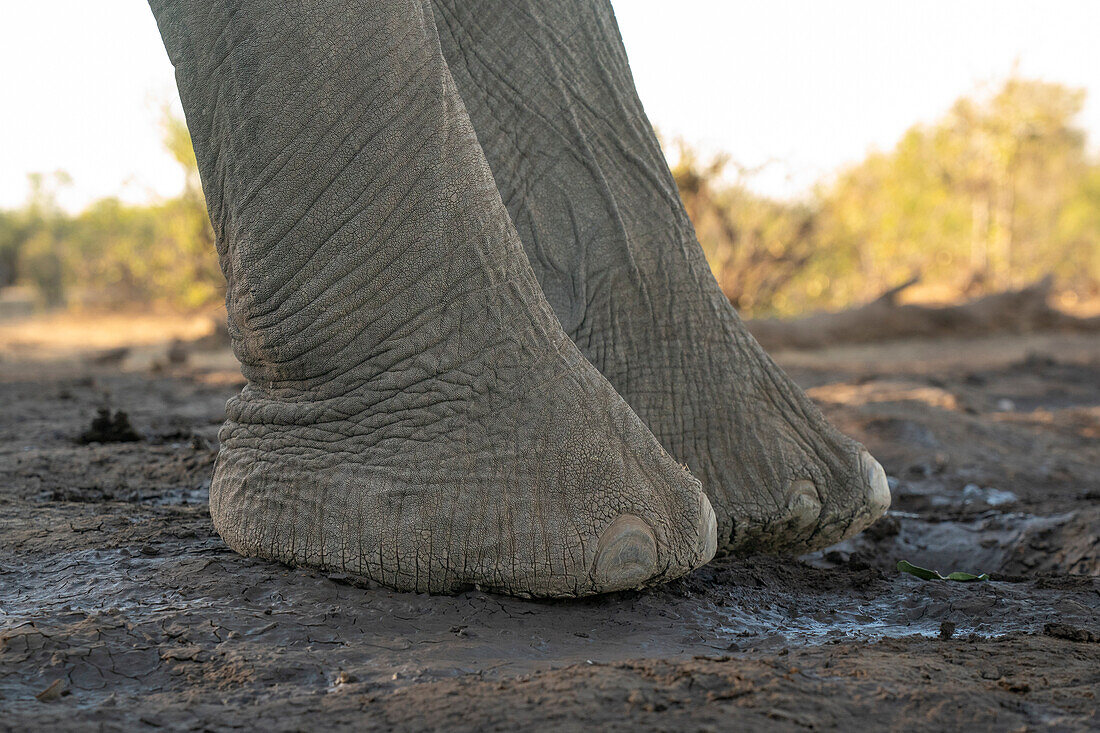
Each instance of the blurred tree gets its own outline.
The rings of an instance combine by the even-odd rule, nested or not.
[[[18,267],[19,263],[20,253],[27,236],[24,218],[19,211],[0,210],[0,287],[12,285],[16,282],[19,271]]]
[[[161,208],[159,247],[173,259],[174,266],[164,272],[164,281],[159,284],[164,291],[174,293],[177,304],[188,308],[201,306],[224,299],[225,282],[217,261],[213,231],[208,216],[191,138],[185,122],[165,108],[163,115],[165,146],[184,170],[185,183],[182,195],[165,203]]]
[[[814,309],[848,307],[871,299],[918,274],[926,294],[952,299],[1014,288],[1052,273],[1066,286],[1095,292],[1100,278],[1100,167],[1087,156],[1085,135],[1073,122],[1083,106],[1084,92],[1055,84],[1012,77],[989,96],[960,99],[938,123],[911,127],[891,152],[875,152],[818,187],[808,203],[774,201],[749,193],[740,175],[737,183],[723,182],[729,159],[721,155],[706,162],[680,141],[673,173],[718,283],[733,303],[750,315],[792,314]]]
[[[33,285],[44,305],[53,308],[67,303],[95,307],[113,307],[136,304],[164,304],[176,308],[191,309],[211,304],[223,298],[224,280],[218,266],[193,150],[185,123],[166,111],[163,119],[165,147],[184,169],[184,191],[177,197],[149,205],[127,205],[112,197],[96,201],[77,216],[67,215],[56,203],[56,190],[70,182],[66,174],[31,174],[28,204],[19,211],[0,212],[0,285],[21,280]]]
[[[1065,279],[1079,275],[1082,267],[1094,281],[1100,274],[1088,255],[1097,246],[1099,230],[1084,225],[1087,218],[1080,212],[1074,225],[1064,219],[1073,200],[1087,209],[1081,190],[1091,171],[1083,132],[1073,124],[1085,100],[1083,92],[1050,83],[1011,78],[994,94],[986,98],[958,100],[942,121],[930,126],[918,126],[909,130],[892,152],[873,154],[819,190],[820,247],[827,252],[807,278],[824,277],[831,284],[820,305],[839,306],[866,299],[919,271],[924,281],[938,283],[946,293],[972,295],[1017,287],[1051,272]]]
[[[1012,77],[992,93],[959,99],[939,122],[912,127],[890,152],[876,152],[821,184],[805,201],[777,201],[750,192],[753,171],[737,169],[726,155],[704,160],[682,140],[673,142],[673,174],[715,277],[731,301],[748,316],[791,315],[814,309],[849,307],[869,300],[919,274],[924,294],[951,299],[1013,288],[1053,272],[1060,284],[1083,294],[1100,295],[1100,165],[1087,154],[1085,135],[1074,123],[1084,101],[1084,92],[1055,84]],[[223,299],[224,287],[186,123],[164,110],[163,144],[184,170],[184,188],[178,197],[138,207],[112,199],[99,200],[74,217],[57,207],[56,192],[69,182],[64,172],[31,176],[31,194],[21,210],[0,211],[0,286],[21,282],[34,286],[42,303],[111,306],[158,303],[177,308],[199,308]]]
[[[19,216],[22,220],[18,229],[19,233],[14,242],[20,274],[35,286],[41,300],[48,308],[65,304],[67,272],[71,263],[73,254],[67,246],[67,239],[71,230],[70,221],[57,203],[56,194],[58,189],[71,184],[71,178],[65,171],[59,170],[49,174],[34,173],[29,175],[30,192],[26,206]]]
[[[672,172],[684,204],[714,275],[724,293],[737,308],[757,313],[775,310],[777,299],[790,282],[807,264],[813,254],[815,213],[806,205],[780,203],[751,193],[744,185],[723,183],[722,176],[729,163],[729,156],[719,155],[706,162],[701,161],[697,153],[682,140],[676,140],[677,156]]]
[[[1093,165],[1084,174],[1070,197],[1061,210],[1055,229],[1054,240],[1062,243],[1065,249],[1064,265],[1059,274],[1077,297],[1100,297],[1100,165]]]

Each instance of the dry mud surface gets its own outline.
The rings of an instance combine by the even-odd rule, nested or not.
[[[552,729],[754,729],[851,728],[1099,729],[1100,718],[1100,342],[1080,335],[887,344],[777,355],[843,430],[863,440],[888,470],[895,500],[890,514],[862,537],[806,558],[726,558],[663,588],[575,602],[532,602],[473,592],[447,598],[406,594],[236,556],[212,532],[206,502],[224,402],[240,385],[227,354],[197,352],[151,371],[149,350],[47,360],[16,348],[0,355],[0,730],[263,729],[512,729],[537,725]],[[99,409],[125,410],[141,441],[79,443]],[[943,571],[990,572],[993,580],[971,584],[921,581],[893,569],[900,558]]]

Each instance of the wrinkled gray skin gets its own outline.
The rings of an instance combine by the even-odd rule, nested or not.
[[[890,500],[885,474],[862,446],[833,429],[806,395],[774,364],[747,331],[710,272],[653,131],[638,99],[609,0],[432,0],[443,49],[497,183],[542,289],[568,335],[620,393],[666,448],[701,480],[718,516],[719,549],[801,551],[823,547],[862,530],[885,512]]]
[[[431,7],[415,0],[153,0],[151,4],[177,76],[226,279],[230,333],[248,385],[229,404],[209,502],[215,526],[229,545],[245,555],[353,573],[401,590],[447,592],[473,586],[519,595],[567,597],[642,586],[676,577],[709,560],[715,551],[715,518],[698,482],[666,452],[641,421],[563,332],[534,277],[443,57]]]

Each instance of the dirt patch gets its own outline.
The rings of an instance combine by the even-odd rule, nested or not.
[[[112,414],[108,408],[100,408],[88,428],[77,437],[77,442],[81,444],[120,442],[135,442],[141,440],[141,436],[132,428],[128,414],[118,409]]]
[[[840,426],[868,444],[890,474],[895,506],[888,517],[859,538],[804,558],[723,559],[663,588],[567,603],[540,603],[471,592],[445,598],[407,594],[237,556],[212,532],[206,502],[225,400],[239,388],[239,378],[198,358],[153,372],[77,360],[45,363],[7,360],[0,378],[0,594],[0,729],[301,728],[501,729],[540,723],[552,727],[746,729],[863,726],[934,728],[1096,727],[1100,650],[1100,344],[1081,336],[973,343],[963,363],[950,364],[939,344],[916,343],[785,355],[784,362]],[[128,414],[137,442],[75,442],[105,404]],[[976,583],[923,582],[894,570],[899,559],[943,571],[990,572],[994,580]]]

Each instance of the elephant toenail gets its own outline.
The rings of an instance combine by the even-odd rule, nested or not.
[[[891,501],[891,495],[886,474],[883,467],[864,449],[860,454],[859,461],[862,475],[866,485],[868,510],[874,518],[878,518],[889,508]]]
[[[817,489],[813,482],[802,478],[792,483],[787,508],[788,520],[793,528],[800,532],[813,528],[817,523],[821,512],[822,506]]]
[[[605,529],[600,538],[593,567],[594,579],[600,591],[626,590],[640,587],[657,572],[657,551],[655,538],[649,526],[639,517],[627,513],[619,516]]]
[[[694,567],[700,567],[712,559],[717,549],[717,526],[715,513],[707,497],[701,495],[702,507],[697,528],[697,545],[698,553]]]

